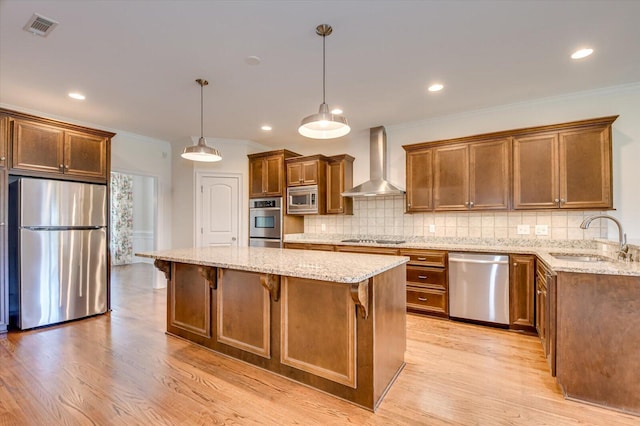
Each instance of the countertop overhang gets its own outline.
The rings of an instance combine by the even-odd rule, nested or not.
[[[202,248],[188,248],[136,253],[136,256],[151,258],[173,262],[186,263],[278,275],[351,284],[361,282],[380,273],[408,262],[409,257],[368,254],[359,254],[272,248],[256,247],[204,247]]]
[[[534,254],[555,272],[567,272],[612,275],[640,276],[640,262],[626,262],[613,260],[599,248],[588,248],[583,245],[577,247],[570,241],[549,241],[545,246],[543,241],[536,245],[523,245],[511,243],[503,240],[490,242],[468,240],[470,239],[443,238],[433,241],[409,241],[399,244],[381,244],[373,242],[354,243],[350,242],[342,242],[338,239],[312,234],[292,234],[285,235],[284,242],[297,243],[342,245],[346,246],[383,247],[398,249],[426,249],[452,251],[515,254]],[[581,262],[557,259],[550,254],[555,253],[582,255],[592,255],[608,257],[611,261],[591,262]],[[592,241],[594,247],[600,242]]]

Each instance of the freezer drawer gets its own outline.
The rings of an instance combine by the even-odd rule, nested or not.
[[[451,317],[501,324],[509,325],[509,267],[508,256],[504,255],[464,253],[449,253],[449,313]]]
[[[106,228],[88,230],[38,230],[20,229],[20,264],[19,308],[18,328],[25,329],[66,321],[106,312],[107,300],[107,255]]]

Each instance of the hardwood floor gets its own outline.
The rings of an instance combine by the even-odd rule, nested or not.
[[[538,338],[499,330],[412,315],[407,316],[408,339],[405,368],[375,414],[338,399],[237,361],[223,357],[187,342],[165,335],[165,290],[151,290],[152,265],[139,264],[113,268],[112,313],[66,324],[27,332],[12,332],[0,340],[0,425],[113,425],[269,424],[338,425],[342,424],[427,425],[575,425],[639,425],[640,418],[564,399],[550,374]]]

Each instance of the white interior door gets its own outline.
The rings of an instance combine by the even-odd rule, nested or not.
[[[200,175],[197,179],[199,186],[196,199],[197,216],[196,221],[197,245],[202,247],[211,246],[237,246],[239,239],[239,177],[233,176]]]

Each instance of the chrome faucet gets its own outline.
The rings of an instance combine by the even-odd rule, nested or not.
[[[630,259],[628,248],[626,235],[623,231],[622,225],[619,220],[612,216],[608,215],[595,215],[586,218],[581,224],[579,228],[587,229],[590,225],[593,220],[598,219],[609,219],[617,225],[619,233],[619,243],[618,258],[624,260]]]

